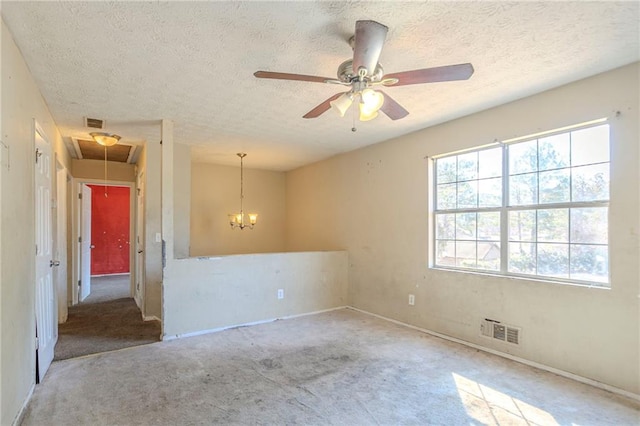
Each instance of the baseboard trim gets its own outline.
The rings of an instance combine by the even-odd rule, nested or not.
[[[262,320],[233,325],[210,329],[193,332],[162,336],[162,341],[167,341],[184,338],[214,333],[240,327],[244,327],[258,325],[273,322],[279,320],[291,319],[328,312],[349,308],[346,306],[340,306],[337,307],[321,310],[305,313],[285,316]]]
[[[35,389],[35,384],[32,384],[26,398],[25,399],[13,422],[12,421],[12,426],[17,426],[21,425],[24,419],[28,405]]]
[[[162,321],[158,317],[154,315],[149,315],[151,316],[143,316],[143,320],[146,321]]]
[[[512,355],[446,335],[399,321],[360,309],[350,306],[346,308],[406,327],[437,337],[460,344],[498,356],[552,373],[567,378],[605,390],[634,400],[640,402],[640,395],[591,379],[562,370]]]

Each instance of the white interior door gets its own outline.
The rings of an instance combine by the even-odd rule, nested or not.
[[[53,359],[55,346],[57,339],[57,311],[56,294],[53,287],[53,273],[52,268],[55,262],[53,258],[52,205],[52,167],[51,147],[38,130],[35,131],[35,220],[36,268],[36,305],[37,367],[38,382],[42,381]]]
[[[91,289],[91,251],[92,247],[91,238],[91,188],[84,184],[81,184],[81,233],[80,238],[81,254],[80,258],[81,268],[80,291],[80,301],[84,300],[90,295]]]

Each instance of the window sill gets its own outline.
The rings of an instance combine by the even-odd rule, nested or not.
[[[571,281],[546,277],[512,274],[505,274],[488,271],[482,271],[466,269],[450,268],[439,266],[429,266],[428,269],[436,271],[461,273],[486,277],[515,280],[518,281],[526,281],[556,285],[566,285],[574,287],[594,289],[605,290],[611,290],[611,284],[609,283],[589,282]]]

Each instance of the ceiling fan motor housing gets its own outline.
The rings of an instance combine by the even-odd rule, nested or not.
[[[345,83],[351,83],[359,79],[358,73],[353,70],[353,61],[354,60],[350,59],[345,61],[338,67],[337,76],[339,80]],[[378,63],[374,72],[371,77],[366,78],[369,82],[374,82],[382,80],[384,73],[382,66]]]

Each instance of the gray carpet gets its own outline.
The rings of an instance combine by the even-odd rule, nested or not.
[[[447,341],[361,313],[347,309],[160,343],[54,363],[41,385],[37,385],[22,425],[209,425],[214,424],[389,425],[477,425],[482,424],[565,425],[638,425],[640,410],[637,402],[584,384]]]
[[[58,326],[59,334],[54,354],[54,361],[77,357],[151,343],[159,341],[161,330],[160,321],[143,321],[139,310],[133,299],[129,297],[129,276],[100,277],[92,279],[92,293],[84,302],[69,308],[68,321]]]
[[[131,286],[129,273],[122,275],[112,275],[92,277],[91,282],[91,294],[80,304],[86,304],[97,303],[124,298],[131,298],[131,293],[130,286]]]

